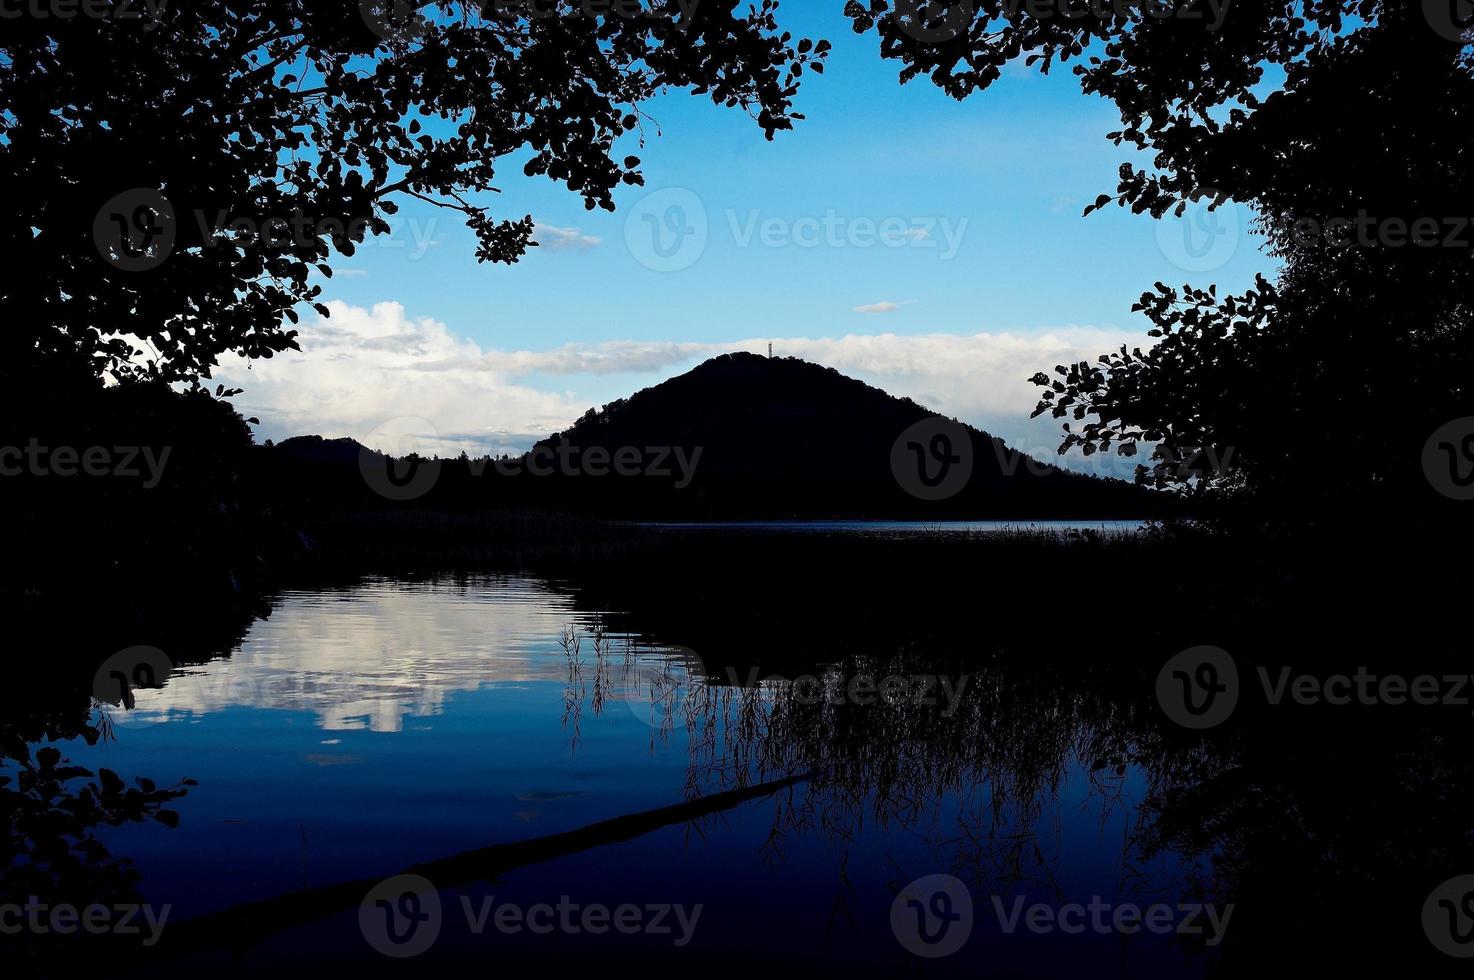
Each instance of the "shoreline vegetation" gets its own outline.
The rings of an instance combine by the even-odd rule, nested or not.
[[[1465,575],[1440,573],[1421,558],[1424,539],[1358,531],[1293,540],[1225,534],[1208,525],[1150,523],[1130,534],[1073,533],[1044,528],[889,535],[642,526],[574,515],[519,511],[452,512],[387,508],[323,513],[278,538],[279,552],[259,560],[260,578],[224,588],[184,567],[101,591],[99,576],[80,575],[64,590],[11,592],[6,601],[26,624],[77,620],[67,611],[82,604],[92,611],[46,659],[75,660],[89,669],[125,645],[157,645],[187,663],[229,652],[282,591],[347,587],[367,579],[462,580],[524,576],[574,590],[582,608],[664,623],[669,642],[708,651],[761,641],[762,633],[799,629],[807,618],[833,619],[836,632],[863,637],[892,623],[895,608],[915,608],[918,620],[935,620],[934,639],[977,628],[998,636],[1059,629],[1068,621],[1093,642],[1112,627],[1123,635],[1102,647],[1129,646],[1132,636],[1250,631],[1283,617],[1279,643],[1298,633],[1317,649],[1334,648],[1337,635],[1396,636],[1413,608],[1458,608]],[[716,643],[690,643],[690,635],[730,634]],[[1456,630],[1433,629],[1453,644]]]

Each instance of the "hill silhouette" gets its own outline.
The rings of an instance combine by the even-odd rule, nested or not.
[[[659,510],[684,516],[832,518],[1137,517],[1155,509],[1153,495],[1127,483],[1071,473],[1012,450],[988,433],[946,419],[907,398],[899,398],[829,368],[795,358],[772,358],[743,352],[716,356],[684,374],[588,413],[571,427],[537,445],[546,452],[565,444],[586,453],[589,447],[681,447],[702,449],[685,487],[658,478],[625,482],[617,504],[659,500]],[[939,453],[955,460],[947,477],[931,442],[938,433],[948,436]],[[923,462],[938,486],[929,488],[920,480]]]
[[[541,441],[520,458],[393,461],[350,440],[297,437],[272,448],[280,463],[316,472],[309,484],[353,461],[369,475],[368,484],[413,487],[399,503],[446,508],[528,507],[627,519],[667,520],[798,519],[1093,519],[1150,517],[1162,510],[1159,495],[1121,481],[1071,473],[1008,448],[1001,440],[823,366],[800,360],[734,353],[710,359],[686,373],[589,412],[566,430]],[[353,498],[375,506],[363,480],[328,494],[347,506]]]
[[[296,461],[314,463],[333,463],[357,465],[361,455],[369,450],[356,440],[347,437],[330,439],[315,435],[290,437],[272,447],[280,457]]]

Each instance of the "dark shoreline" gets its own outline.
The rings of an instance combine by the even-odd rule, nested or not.
[[[84,707],[96,666],[119,649],[144,643],[165,650],[177,665],[228,656],[283,591],[345,588],[369,579],[458,580],[518,575],[542,580],[574,595],[577,608],[609,616],[610,625],[698,651],[712,670],[763,663],[775,669],[818,664],[835,650],[884,650],[888,644],[933,644],[967,657],[965,637],[982,631],[990,645],[1018,649],[1044,646],[1075,656],[1150,663],[1197,641],[1239,646],[1275,658],[1336,660],[1344,650],[1373,649],[1381,659],[1406,645],[1412,608],[1449,611],[1418,621],[1420,651],[1441,658],[1461,649],[1464,639],[1451,612],[1463,606],[1467,575],[1439,570],[1418,558],[1425,543],[1417,537],[1350,535],[1285,540],[1222,534],[1195,526],[1155,526],[1127,535],[1062,534],[1033,529],[1001,534],[933,533],[887,535],[655,529],[564,515],[517,512],[456,513],[382,510],[331,513],[310,523],[257,583],[231,588],[172,564],[167,582],[136,577],[102,591],[100,580],[79,579],[77,592],[9,594],[3,598],[23,636],[8,662],[16,680],[10,712],[28,713],[28,688],[57,692],[56,676],[68,674],[66,712]],[[773,636],[813,638],[774,648]]]

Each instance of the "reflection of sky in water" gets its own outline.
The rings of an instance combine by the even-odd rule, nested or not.
[[[187,775],[200,781],[177,805],[181,826],[131,825],[103,830],[104,844],[136,861],[149,899],[177,904],[179,918],[301,888],[395,873],[411,865],[482,847],[563,832],[723,788],[693,746],[703,732],[653,727],[693,687],[682,650],[661,650],[617,636],[596,656],[592,615],[574,610],[570,597],[537,583],[516,579],[450,583],[375,583],[344,591],[287,594],[230,657],[178,671],[162,689],[138,692],[138,705],[109,741],[64,746],[74,762],[169,784]],[[908,970],[918,963],[896,945],[888,923],[894,888],[922,875],[954,870],[981,841],[964,841],[957,822],[979,804],[950,792],[926,802],[917,820],[878,819],[868,798],[841,815],[830,797],[816,793],[814,819],[802,828],[780,827],[780,800],[754,801],[693,826],[685,824],[508,874],[496,884],[496,895],[512,901],[701,902],[708,907],[695,946],[715,955],[752,952],[755,937],[796,957]],[[1031,827],[1005,826],[1002,833],[1033,831],[1053,889],[1074,900],[1119,893],[1138,870],[1154,889],[1174,868],[1124,870],[1122,847],[1143,789],[1133,770],[1120,782],[1125,804],[1108,804],[1073,763]],[[1000,947],[996,927],[947,966],[1028,965],[1046,951],[1036,937],[1011,937]],[[290,963],[297,947],[330,939],[343,957],[366,955],[351,916],[268,945]],[[1088,936],[1060,948],[1056,969],[1092,968],[1100,956],[1119,958],[1120,937]],[[578,627],[578,670],[572,671],[561,637],[570,625]],[[553,950],[523,936],[523,951]],[[675,685],[673,704],[650,704]],[[1135,970],[1146,961],[1134,955],[1119,961]],[[447,947],[479,940],[446,936]]]
[[[451,596],[442,588],[423,585],[368,586],[349,593],[286,593],[272,619],[257,623],[245,643],[229,657],[205,665],[177,669],[162,688],[137,690],[135,710],[108,709],[120,726],[198,721],[211,713],[234,708],[312,712],[325,731],[402,732],[407,719],[428,719],[444,713],[449,695],[494,685],[567,680],[569,662],[558,640],[566,625],[589,626],[588,617],[575,613],[570,600],[531,583],[513,580]],[[616,697],[630,697],[642,687],[625,663],[626,638],[611,638],[611,654],[619,656]],[[579,637],[582,659],[593,659],[592,641],[587,633]],[[648,648],[640,652],[640,664],[652,658]]]

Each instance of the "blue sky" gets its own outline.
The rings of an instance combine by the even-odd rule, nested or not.
[[[311,431],[362,438],[394,419],[428,422],[427,438],[473,449],[508,449],[570,422],[582,411],[681,372],[713,353],[773,340],[777,351],[823,362],[1039,451],[1056,443],[1054,422],[1027,423],[1033,371],[1147,338],[1130,305],[1156,280],[1240,289],[1273,268],[1238,212],[1163,223],[1113,207],[1083,218],[1080,211],[1099,194],[1113,191],[1126,152],[1105,138],[1120,122],[1111,103],[1081,94],[1072,72],[1013,68],[988,92],[957,103],[923,79],[899,85],[899,63],[882,61],[874,35],[855,36],[835,2],[783,4],[779,20],[797,36],[823,37],[835,44],[823,76],[807,75],[796,107],[809,117],[770,143],[747,115],[677,91],[646,105],[645,143],[618,147],[641,158],[647,186],[620,188],[617,213],[583,210],[581,199],[558,183],[523,177],[519,157],[504,159],[494,193],[483,197],[503,218],[533,214],[545,244],[513,267],[477,264],[473,237],[454,213],[404,199],[392,237],[363,248],[324,289],[337,315],[325,326],[304,317],[304,351],[246,371],[228,362],[219,376],[243,383],[241,407],[262,418],[262,438]],[[650,223],[671,221],[671,206],[687,234],[669,272],[660,270]]]

